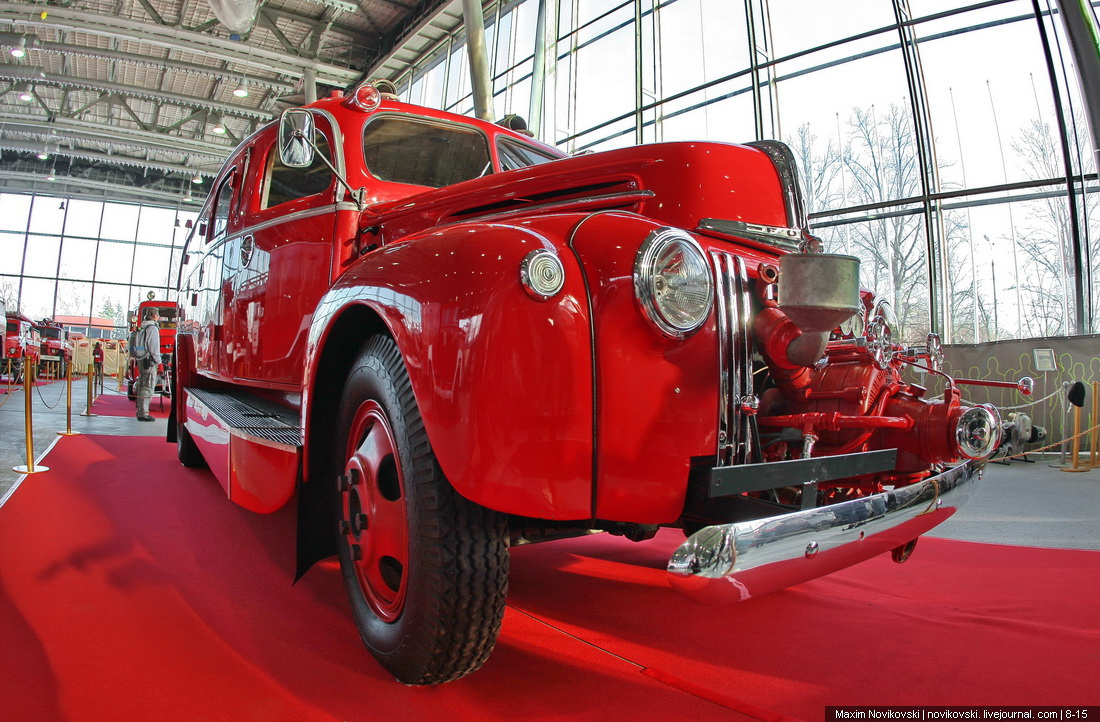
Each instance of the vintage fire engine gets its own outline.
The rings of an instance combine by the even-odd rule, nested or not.
[[[175,357],[174,353],[179,313],[179,306],[174,301],[154,300],[154,294],[150,291],[148,300],[140,302],[138,308],[130,314],[130,330],[133,331],[141,326],[145,311],[149,307],[156,308],[160,318],[158,325],[160,336],[160,358],[161,368],[158,374],[154,393],[166,396],[170,395],[172,387],[171,381]],[[132,401],[136,399],[135,385],[140,374],[135,360],[130,359],[126,366],[127,396]]]
[[[381,86],[367,84],[285,113],[241,143],[221,170],[188,244],[182,268],[175,400],[169,434],[186,466],[207,463],[231,500],[256,512],[272,512],[297,497],[299,575],[318,559],[338,553],[356,624],[371,653],[403,683],[430,684],[455,679],[481,666],[494,645],[504,611],[510,545],[602,530],[640,541],[671,525],[691,535],[668,562],[672,585],[700,599],[743,599],[807,580],[887,551],[903,562],[921,534],[950,516],[997,441],[1000,425],[995,408],[963,405],[953,380],[940,400],[902,378],[903,365],[919,363],[940,376],[941,351],[934,336],[920,349],[895,344],[889,303],[858,287],[858,260],[824,253],[809,232],[791,152],[782,143],[667,143],[571,157],[498,125],[405,104]]]
[[[8,311],[6,315],[6,327],[4,341],[3,371],[13,383],[22,383],[24,380],[23,373],[30,368],[32,378],[39,362],[41,339],[39,333],[30,318],[16,311]]]
[[[54,369],[59,378],[65,377],[68,367],[72,362],[74,347],[68,329],[61,324],[46,318],[34,325],[41,338],[39,365],[40,372],[47,372],[49,363],[55,364]]]

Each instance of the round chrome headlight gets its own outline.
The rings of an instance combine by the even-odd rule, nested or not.
[[[520,272],[521,283],[529,294],[538,300],[546,300],[557,294],[562,288],[564,284],[564,268],[558,256],[550,250],[540,248],[528,253],[521,263]]]
[[[1001,430],[999,415],[994,407],[986,405],[967,408],[957,419],[955,429],[955,437],[960,455],[967,458],[977,460],[985,459],[993,453],[1000,442]]]
[[[640,247],[635,261],[634,278],[636,295],[645,316],[660,332],[674,338],[681,338],[701,327],[709,314],[712,302],[712,285],[710,269],[702,249],[695,240],[682,231],[670,228],[661,228],[650,233]]]

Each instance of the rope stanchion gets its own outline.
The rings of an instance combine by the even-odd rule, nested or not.
[[[78,435],[81,433],[72,431],[72,365],[71,363],[66,366],[66,414],[67,424],[65,432],[59,432],[57,434],[67,436]]]
[[[1085,386],[1080,382],[1075,382],[1067,395],[1067,400],[1073,407],[1074,429],[1074,435],[1071,446],[1071,454],[1072,464],[1068,466],[1063,466],[1061,470],[1067,472],[1086,472],[1091,471],[1091,467],[1087,464],[1081,466],[1080,457],[1081,417],[1084,404]]]
[[[1090,468],[1100,468],[1100,449],[1098,449],[1098,442],[1100,442],[1100,382],[1094,381],[1092,384],[1092,404],[1090,421],[1092,425],[1090,437],[1090,460],[1089,464]]]
[[[1065,472],[1088,472],[1092,470],[1088,464],[1080,465],[1080,437],[1084,435],[1080,432],[1081,422],[1081,407],[1075,407],[1074,412],[1074,436],[1072,437],[1071,452],[1071,465],[1064,466],[1060,469]]]
[[[87,386],[87,405],[85,411],[79,415],[87,417],[94,417],[98,415],[92,412],[92,408],[94,401],[93,397],[94,375],[94,364],[88,364],[88,374],[86,378]]]
[[[30,475],[49,470],[48,467],[40,466],[36,467],[34,463],[33,440],[33,422],[31,390],[33,383],[29,370],[25,368],[23,373],[24,383],[25,414],[26,464],[13,467],[13,471]]]

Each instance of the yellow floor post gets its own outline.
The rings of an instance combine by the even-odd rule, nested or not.
[[[32,400],[31,392],[33,385],[30,369],[24,368],[24,375],[25,423],[26,452],[27,464],[13,467],[13,471],[26,474],[31,474],[48,471],[48,467],[34,465],[33,437]]]

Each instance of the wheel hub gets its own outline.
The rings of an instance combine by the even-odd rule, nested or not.
[[[340,477],[341,503],[340,530],[364,597],[375,613],[383,620],[391,622],[399,618],[404,608],[407,582],[405,573],[408,557],[408,524],[405,491],[395,440],[385,412],[377,402],[369,399],[360,406],[351,425],[344,474]]]

